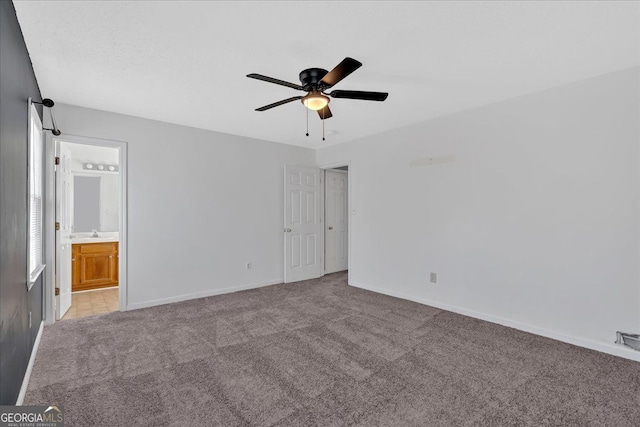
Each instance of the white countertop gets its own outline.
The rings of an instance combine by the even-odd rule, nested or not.
[[[91,243],[119,242],[119,238],[117,237],[80,237],[76,238],[69,239],[72,244]]]
[[[92,233],[76,233],[71,236],[69,242],[73,244],[92,243],[119,242],[119,232],[98,232],[99,237],[91,237]]]

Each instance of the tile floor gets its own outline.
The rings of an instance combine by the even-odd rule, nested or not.
[[[119,310],[119,300],[118,287],[104,289],[73,293],[71,307],[62,319],[64,320],[83,317],[110,312]]]

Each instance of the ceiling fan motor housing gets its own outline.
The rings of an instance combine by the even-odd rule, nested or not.
[[[299,75],[300,82],[303,87],[305,91],[320,90],[324,90],[326,87],[320,84],[321,79],[329,72],[325,69],[317,68],[311,68],[302,71]]]

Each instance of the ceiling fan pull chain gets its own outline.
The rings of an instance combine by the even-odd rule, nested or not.
[[[306,135],[308,138],[309,134],[308,127],[308,123],[309,109],[306,109]]]
[[[325,111],[324,108],[322,112],[323,116],[322,124],[323,128],[323,135],[322,140],[325,141]]]

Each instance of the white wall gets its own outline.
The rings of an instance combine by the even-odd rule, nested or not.
[[[282,282],[283,276],[283,171],[286,164],[315,165],[314,150],[219,133],[62,104],[56,104],[55,111],[57,122],[64,134],[128,142],[128,229],[129,233],[128,280],[128,306],[133,308],[228,291],[237,288]],[[252,270],[245,270],[245,261],[252,261]]]
[[[616,330],[640,333],[639,230],[639,71],[637,67],[437,119],[401,129],[318,150],[316,159],[321,166],[350,159],[352,221],[351,225],[351,284],[432,304],[588,346],[613,348]],[[409,163],[432,156],[454,161],[413,167]],[[429,272],[438,272],[438,285],[428,284]]]

